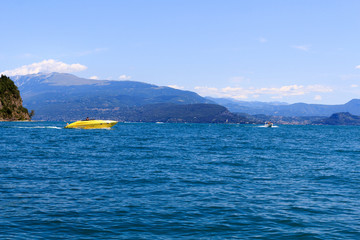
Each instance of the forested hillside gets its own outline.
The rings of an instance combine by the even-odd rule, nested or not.
[[[8,77],[4,75],[1,75],[0,80],[0,120],[31,120],[27,109],[22,106],[22,101],[19,90],[12,80]]]

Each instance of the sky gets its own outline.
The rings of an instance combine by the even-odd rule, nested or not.
[[[202,96],[232,98],[243,101],[283,102],[292,103],[301,102],[323,104],[343,104],[354,98],[360,98],[360,1],[356,0],[142,0],[47,0],[1,0],[0,27],[2,35],[0,39],[0,73],[10,76],[47,72],[62,72],[71,73],[80,77],[104,80],[127,80],[143,82],[197,92]]]

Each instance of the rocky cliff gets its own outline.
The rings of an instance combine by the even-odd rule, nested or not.
[[[31,120],[27,109],[22,106],[22,99],[19,91],[17,87],[11,79],[6,76],[1,75],[0,80],[0,121],[4,121],[27,120]]]

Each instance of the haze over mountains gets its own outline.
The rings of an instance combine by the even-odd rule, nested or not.
[[[301,103],[289,104],[281,102],[272,102],[268,103],[264,102],[253,102],[237,101],[232,99],[216,98],[207,97],[207,99],[211,100],[228,108],[231,112],[245,113],[253,115],[258,114],[262,114],[274,116],[285,116],[289,117],[296,116],[298,117],[303,116],[329,116],[335,113],[340,112],[348,112],[355,115],[360,115],[360,99],[353,99],[348,102],[344,104],[334,105],[311,104]]]
[[[244,115],[238,115],[233,113],[242,113],[254,115],[261,114],[274,116],[297,117],[322,116],[327,117],[338,112],[348,112],[355,115],[360,115],[360,99],[354,99],[343,105],[331,105],[309,104],[302,103],[290,104],[279,102],[266,103],[260,102],[249,102],[237,101],[232,99],[204,98],[193,92],[180,90],[173,88],[132,81],[116,81],[84,79],[71,74],[57,73],[48,73],[46,74],[35,74],[12,77],[21,92],[25,107],[35,110],[34,120],[77,120],[88,116],[94,118],[111,118],[124,121],[154,121],[177,122],[256,122],[256,118],[247,119]]]

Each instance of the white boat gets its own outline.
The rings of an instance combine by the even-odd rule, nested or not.
[[[273,123],[269,121],[265,122],[264,128],[265,127],[273,127]]]

